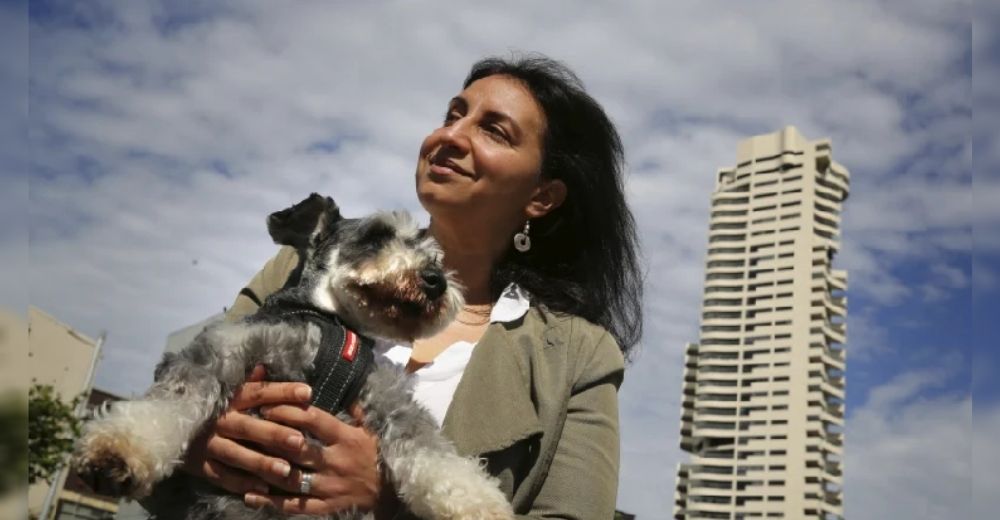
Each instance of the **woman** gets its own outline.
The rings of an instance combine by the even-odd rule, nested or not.
[[[512,60],[488,59],[475,63],[460,93],[449,102],[443,124],[422,142],[416,170],[416,192],[431,217],[429,231],[443,248],[447,265],[466,288],[467,305],[449,327],[434,337],[385,352],[417,375],[417,398],[431,409],[461,453],[484,458],[519,515],[611,519],[616,499],[619,449],[617,391],[623,376],[623,361],[641,334],[641,285],[633,220],[624,200],[621,174],[623,158],[619,136],[600,106],[585,93],[577,78],[561,64],[540,56]],[[300,404],[308,401],[308,387],[299,383],[246,383],[215,427],[189,451],[186,470],[232,492],[245,493],[249,505],[277,507],[290,513],[323,514],[354,506],[390,519],[399,512],[393,493],[381,484],[375,439],[362,429]],[[296,263],[294,252],[283,249],[243,290],[228,315],[232,319],[255,311],[257,302],[286,283]],[[305,446],[300,430],[310,431],[327,445],[321,451]],[[264,405],[264,418],[254,418],[240,411]],[[296,495],[308,479],[309,496]],[[449,366],[443,375],[434,373],[440,364]]]

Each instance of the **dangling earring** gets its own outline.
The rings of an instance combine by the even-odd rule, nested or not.
[[[523,253],[529,251],[531,247],[531,241],[529,236],[530,226],[530,220],[526,221],[524,229],[516,234],[514,237],[514,245],[516,250]]]

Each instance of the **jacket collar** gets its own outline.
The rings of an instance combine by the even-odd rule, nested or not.
[[[461,455],[479,455],[504,449],[525,438],[541,434],[542,430],[532,396],[532,384],[530,371],[523,351],[532,348],[527,342],[548,338],[548,325],[535,308],[518,321],[503,323],[492,323],[476,346],[457,388],[442,425],[443,434],[454,443]],[[545,328],[546,334],[536,334],[540,328]]]

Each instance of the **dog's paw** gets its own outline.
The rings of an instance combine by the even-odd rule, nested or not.
[[[75,464],[77,473],[88,487],[94,492],[104,496],[119,497],[131,496],[135,489],[135,481],[124,460],[114,455],[93,459],[80,459]]]
[[[75,469],[87,485],[96,492],[105,496],[140,498],[150,494],[153,485],[151,465],[148,453],[131,440],[122,435],[95,434],[85,436],[81,442],[74,460]]]

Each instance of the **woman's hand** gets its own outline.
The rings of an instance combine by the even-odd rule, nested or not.
[[[232,493],[243,494],[252,491],[267,493],[269,489],[268,484],[287,478],[291,471],[291,466],[286,459],[258,452],[247,447],[242,441],[273,448],[287,444],[297,450],[304,442],[303,435],[297,430],[245,414],[246,410],[277,403],[306,405],[311,398],[311,387],[301,383],[274,383],[264,382],[265,372],[263,366],[258,365],[251,373],[246,383],[236,391],[225,413],[207,428],[207,432],[192,442],[185,456],[184,470]],[[273,453],[280,450],[268,449]]]
[[[377,439],[364,428],[347,424],[325,411],[308,405],[311,395],[309,386],[301,383],[263,383],[264,369],[258,365],[231,401],[229,409],[189,448],[184,468],[190,473],[200,476],[233,493],[244,494],[246,504],[256,507],[270,506],[291,514],[327,514],[354,507],[365,510],[394,508],[396,504],[391,492],[379,503],[382,479],[378,469]],[[299,493],[303,470],[313,474],[311,489],[307,496]],[[363,414],[358,406],[349,411],[357,424],[362,424]],[[256,418],[243,411],[260,407],[263,418]],[[263,453],[246,446],[247,442],[263,449]],[[309,432],[315,440],[307,440],[301,431]]]
[[[253,507],[270,506],[289,514],[323,515],[355,507],[362,511],[369,511],[376,508],[382,488],[378,465],[377,439],[362,427],[348,424],[319,408],[288,405],[263,407],[262,413],[265,418],[309,433],[317,440],[305,442],[298,450],[287,450],[282,453],[295,465],[288,477],[274,484],[293,495],[252,493],[245,494],[245,502]],[[311,488],[307,496],[299,495],[303,472],[313,473]],[[363,413],[355,404],[349,411],[357,424],[363,424]]]

